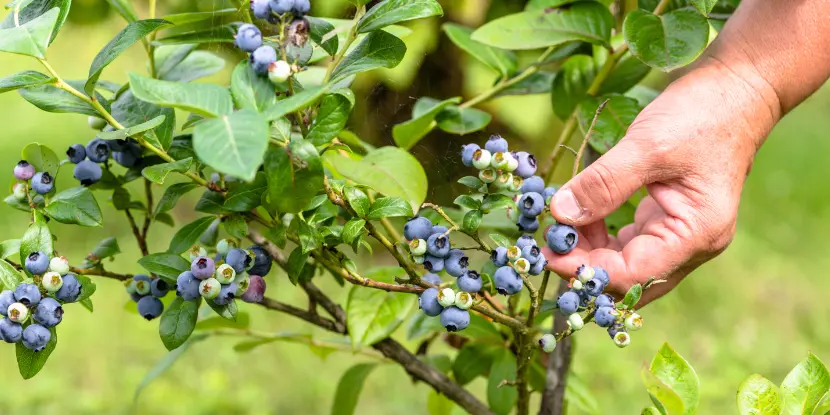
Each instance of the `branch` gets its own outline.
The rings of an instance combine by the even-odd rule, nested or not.
[[[573,168],[572,177],[576,176],[579,170],[580,163],[584,152],[591,137],[596,123],[598,118],[603,110],[610,100],[611,99],[605,99],[597,108],[591,123],[578,151],[575,156],[574,164]]]
[[[124,210],[127,217],[132,230],[143,257],[149,255],[149,251],[146,243],[129,208]]]
[[[484,241],[480,239],[479,235],[475,232],[468,232],[464,230],[458,225],[445,213],[441,207],[432,203],[423,203],[421,208],[430,208],[437,212],[441,216],[451,225],[450,231],[454,230],[459,231],[463,233],[473,239],[479,246],[477,249],[481,250],[489,254],[493,251]]]
[[[153,195],[152,191],[151,182],[145,178],[144,180],[145,194],[147,202],[147,210],[143,226],[142,233],[142,238],[146,241],[149,229],[152,221],[153,203]]]

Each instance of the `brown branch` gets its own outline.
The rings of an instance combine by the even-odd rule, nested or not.
[[[333,332],[344,334],[346,333],[346,329],[345,325],[322,317],[317,314],[272,299],[267,297],[266,297],[258,304],[266,308],[285,313],[306,321],[317,326]]]
[[[601,113],[610,100],[610,98],[604,100],[597,108],[588,130],[582,142],[578,151],[575,156],[575,159],[573,168],[572,177],[575,177],[578,173],[580,164],[583,154],[592,135],[597,121]]]
[[[70,267],[70,271],[75,274],[79,275],[96,276],[114,279],[121,281],[129,280],[133,278],[133,275],[129,274],[121,274],[107,271],[102,268],[103,267],[85,269],[74,267]]]
[[[149,255],[149,251],[145,241],[129,208],[124,210],[127,217],[132,230],[143,257]]]
[[[151,184],[150,180],[144,179],[145,192],[147,203],[147,209],[142,231],[142,238],[146,241],[149,229],[152,221],[153,203],[153,196]]]

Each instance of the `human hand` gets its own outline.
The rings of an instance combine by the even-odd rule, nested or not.
[[[604,267],[611,276],[610,293],[620,296],[636,283],[644,283],[651,277],[666,280],[645,292],[640,307],[670,291],[689,273],[724,250],[731,241],[735,231],[737,211],[742,188],[756,152],[778,119],[777,103],[769,101],[769,91],[759,91],[750,85],[759,85],[758,79],[745,80],[716,60],[709,60],[676,81],[640,113],[622,140],[611,150],[563,186],[551,200],[551,213],[557,221],[576,226],[580,234],[578,246],[568,255],[556,255],[545,246],[544,252],[549,262],[548,267],[567,280],[575,275],[578,265],[587,264]],[[607,234],[604,218],[615,210],[644,185],[649,194],[638,206],[633,223],[621,228],[616,237]]]

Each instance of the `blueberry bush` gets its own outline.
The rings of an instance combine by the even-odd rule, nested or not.
[[[662,281],[652,279],[617,299],[603,291],[614,276],[588,263],[573,271],[570,280],[554,285],[540,248],[545,243],[556,255],[568,254],[579,242],[576,230],[550,220],[548,205],[557,188],[552,182],[554,167],[563,160],[568,141],[580,129],[583,144],[574,152],[573,173],[612,147],[657,92],[641,84],[652,68],[668,72],[692,63],[737,6],[738,0],[529,0],[523,10],[498,17],[475,29],[447,21],[441,28],[456,47],[492,70],[493,85],[472,98],[418,97],[409,120],[394,126],[388,147],[374,147],[346,128],[357,98],[349,87],[359,73],[395,67],[405,58],[409,21],[443,16],[438,0],[354,0],[351,20],[314,17],[309,0],[241,0],[217,10],[156,16],[156,1],[149,0],[149,15],[140,18],[128,0],[108,0],[127,24],[95,57],[85,80],[64,80],[46,57],[69,12],[71,0],[14,0],[0,26],[0,51],[31,57],[34,69],[0,77],[0,92],[14,92],[43,111],[88,116],[90,140],[57,152],[41,142],[25,145],[5,202],[32,221],[24,235],[0,243],[0,339],[15,346],[20,375],[30,379],[42,369],[58,342],[57,330],[67,304],[76,303],[92,312],[96,277],[120,280],[140,317],[158,323],[160,340],[171,352],[151,373],[138,390],[171,365],[192,343],[227,333],[248,338],[236,347],[241,352],[275,341],[294,341],[332,352],[345,346],[293,334],[264,334],[249,330],[244,307],[261,307],[289,315],[344,338],[346,349],[400,364],[413,380],[431,384],[430,413],[448,413],[455,405],[472,414],[529,414],[533,392],[541,395],[539,414],[563,414],[566,404],[588,413],[599,413],[584,385],[567,382],[572,336],[588,324],[603,328],[617,347],[626,347],[644,320],[635,310],[643,291]],[[554,114],[565,123],[552,154],[537,158],[500,136],[484,134],[492,120],[478,105],[504,95],[551,94]],[[757,374],[740,386],[738,405],[742,414],[807,413],[827,406],[830,374],[812,354],[784,382],[780,390]],[[103,240],[82,260],[64,258],[48,226],[51,221],[85,227],[102,226],[101,197],[123,212],[143,256],[136,261],[147,273],[133,275],[106,268],[105,261],[121,253],[114,237]],[[427,175],[411,149],[434,130],[473,137],[455,156],[472,173],[457,180],[468,190],[456,198],[454,208],[427,202]],[[654,405],[643,413],[690,414],[695,412],[700,387],[693,369],[666,344],[641,376]],[[353,414],[360,389],[375,364],[358,364],[344,374],[331,413]],[[106,67],[136,43],[146,51],[147,65],[136,65],[124,85],[105,80]],[[192,82],[221,71],[227,61],[203,47],[222,43],[235,53],[233,72],[223,85]],[[175,224],[169,212],[185,194],[202,192],[194,208],[200,218],[186,224]],[[269,298],[266,287],[304,292],[309,307],[301,308]],[[317,285],[324,278],[351,287],[346,304],[338,304]],[[167,247],[149,245],[149,230],[158,223],[178,228]],[[390,254],[397,266],[358,266],[358,252]],[[429,353],[430,345],[441,340],[460,350],[454,358]],[[488,379],[486,398],[471,394],[464,386],[479,376]],[[420,344],[413,352],[394,338],[408,318],[407,339]],[[55,183],[59,169],[71,169],[76,183]]]

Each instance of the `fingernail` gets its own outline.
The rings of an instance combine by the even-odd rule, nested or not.
[[[557,213],[561,216],[567,219],[574,220],[574,221],[579,219],[583,216],[584,211],[576,199],[574,193],[569,189],[561,190],[554,195],[553,205]]]

